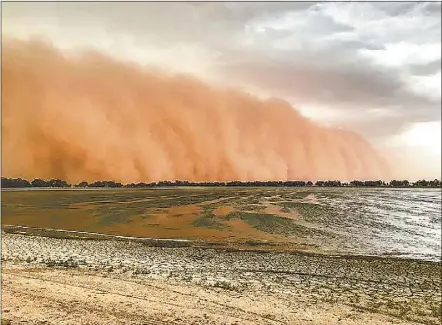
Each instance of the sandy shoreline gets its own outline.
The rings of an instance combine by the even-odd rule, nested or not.
[[[440,263],[396,259],[331,257],[316,255],[232,251],[190,247],[152,247],[139,242],[108,240],[59,239],[2,232],[2,318],[13,324],[194,324],[359,324],[438,324],[440,313]]]

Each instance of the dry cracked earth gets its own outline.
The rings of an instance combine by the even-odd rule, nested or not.
[[[2,231],[2,324],[163,324],[167,325],[270,324],[439,324],[441,312],[441,263],[389,258],[377,258],[231,250],[194,247],[155,247],[139,241],[108,239],[99,240],[51,238],[26,234],[6,233]]]

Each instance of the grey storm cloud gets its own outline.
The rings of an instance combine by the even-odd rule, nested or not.
[[[391,16],[398,16],[406,14],[413,10],[418,4],[419,6],[419,2],[399,2],[395,3],[389,2],[385,2],[383,3],[379,3],[378,5],[380,9],[386,13]]]
[[[409,69],[410,69],[412,74],[415,75],[425,76],[426,75],[431,75],[441,70],[441,58],[439,58],[432,61],[424,63],[425,64],[416,64],[410,65]]]
[[[401,83],[395,76],[382,69],[366,65],[364,61],[346,60],[339,58],[334,59],[333,54],[326,51],[321,52],[315,51],[315,53],[301,55],[296,52],[286,54],[285,62],[280,58],[276,58],[263,53],[261,57],[256,56],[252,58],[243,53],[244,60],[239,60],[241,53],[232,54],[232,58],[225,58],[218,68],[218,73],[225,73],[226,78],[234,76],[238,79],[242,79],[247,83],[257,83],[262,89],[269,89],[272,93],[276,92],[283,96],[291,96],[305,102],[338,102],[342,104],[372,101],[379,104],[388,104],[392,93],[400,89]],[[275,65],[275,61],[285,63]],[[233,57],[237,60],[235,64]]]
[[[425,15],[440,17],[442,11],[441,9],[442,7],[441,2],[427,2],[422,6],[422,10]]]

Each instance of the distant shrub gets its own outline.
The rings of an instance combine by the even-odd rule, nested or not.
[[[48,267],[57,267],[72,268],[76,268],[78,267],[78,263],[72,259],[71,258],[67,260],[61,260],[63,261],[58,260],[54,260],[50,259],[45,261],[45,265]]]
[[[215,287],[220,288],[225,290],[236,291],[237,289],[234,285],[226,281],[218,281],[214,283],[213,287]]]

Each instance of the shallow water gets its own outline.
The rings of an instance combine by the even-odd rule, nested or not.
[[[398,256],[437,261],[441,259],[441,189],[346,189],[340,191],[339,197],[329,197],[325,191],[325,197],[319,198],[320,203],[332,208],[335,213],[331,213],[325,225],[318,222],[318,226],[326,226],[323,230],[340,235],[336,249],[363,255],[381,255]],[[332,188],[329,193],[334,193]]]

